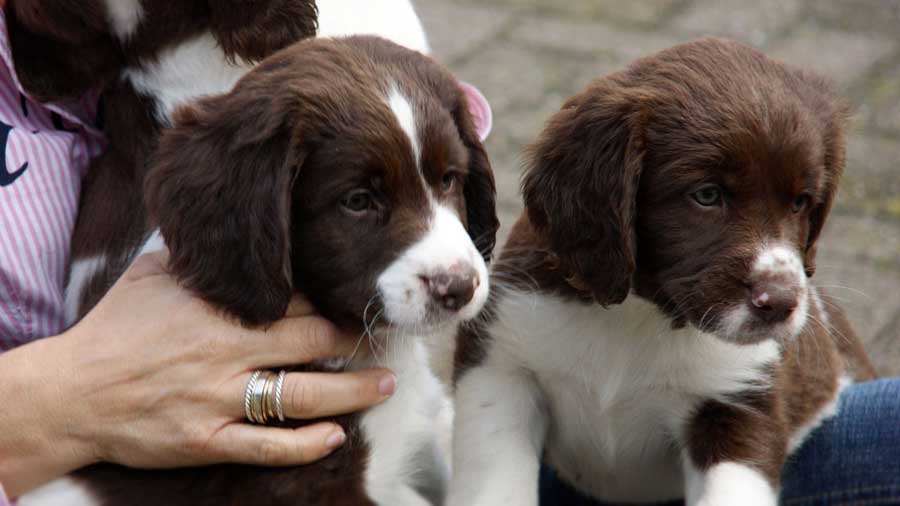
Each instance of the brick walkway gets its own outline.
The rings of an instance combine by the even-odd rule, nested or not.
[[[820,247],[817,283],[846,308],[881,372],[900,375],[900,0],[455,0],[413,0],[425,24],[436,57],[463,79],[478,85],[492,103],[495,116],[494,131],[486,145],[498,178],[503,237],[521,208],[518,192],[519,154],[523,145],[532,140],[548,117],[592,79],[623,67],[632,59],[701,35],[723,35],[747,42],[782,60],[815,69],[836,81],[856,108],[846,173],[839,199]]]

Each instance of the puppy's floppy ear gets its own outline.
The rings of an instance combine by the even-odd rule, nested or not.
[[[315,0],[267,0],[259,1],[237,0],[209,0],[212,17],[212,31],[219,44],[230,58],[238,57],[250,61],[259,61],[273,53],[302,39],[316,35],[318,13]]]
[[[809,278],[814,275],[816,269],[815,260],[818,240],[838,190],[838,186],[843,173],[846,157],[846,147],[845,126],[847,121],[848,109],[842,105],[829,104],[826,110],[831,113],[827,121],[823,138],[825,149],[825,177],[822,201],[815,206],[810,212],[810,220],[809,231],[804,258],[804,266],[806,274]]]
[[[596,82],[581,94],[571,99],[552,117],[539,137],[527,150],[527,166],[523,181],[524,202],[530,221],[558,258],[560,267],[572,286],[593,296],[602,305],[621,303],[629,293],[632,275],[636,267],[635,221],[636,201],[643,156],[643,117],[640,94],[635,90],[624,89],[607,78]]]
[[[459,83],[455,106],[451,112],[460,134],[461,138],[469,153],[468,175],[465,182],[464,191],[467,213],[467,230],[474,244],[486,261],[490,260],[496,240],[496,233],[499,228],[499,222],[496,212],[496,188],[493,173],[486,153],[481,142],[490,131],[491,113],[490,106],[478,90],[472,86],[465,83]]]
[[[292,185],[303,158],[295,141],[290,119],[299,109],[297,96],[275,82],[265,83],[258,79],[242,83],[230,94],[206,99],[175,112],[175,127],[164,132],[145,183],[145,199],[152,218],[158,224],[171,254],[169,267],[182,283],[207,300],[231,312],[250,324],[271,322],[283,316],[292,293],[289,234]]]

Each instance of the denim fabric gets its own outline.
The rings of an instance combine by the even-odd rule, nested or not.
[[[841,396],[839,414],[813,432],[804,445],[792,455],[784,470],[781,502],[782,506],[900,506],[900,378],[891,378],[851,386]],[[544,468],[540,478],[541,506],[605,506],[600,503],[583,498],[556,478],[550,470]],[[678,501],[665,506],[679,506]]]

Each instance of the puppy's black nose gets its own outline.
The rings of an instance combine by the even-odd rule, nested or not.
[[[768,323],[779,323],[785,321],[797,307],[799,298],[799,289],[792,284],[781,282],[777,280],[764,280],[753,283],[750,296],[751,308],[754,314],[760,319]]]
[[[429,293],[435,302],[447,310],[456,311],[465,306],[473,297],[474,293],[480,282],[476,271],[470,267],[454,267],[449,269],[440,271],[428,276],[421,277],[428,287]]]

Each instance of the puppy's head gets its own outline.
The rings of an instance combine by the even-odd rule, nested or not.
[[[164,133],[146,185],[146,200],[171,252],[170,268],[187,286],[251,324],[270,322],[282,316],[294,291],[305,293],[323,315],[342,325],[358,325],[380,313],[393,326],[425,328],[474,316],[487,297],[488,282],[485,264],[492,249],[497,225],[492,174],[468,105],[470,96],[449,74],[428,58],[376,37],[307,40],[272,56],[244,77],[229,94],[207,99],[176,113],[175,127]]]
[[[571,283],[603,305],[619,303],[631,292],[653,301],[679,324],[689,323],[733,342],[753,342],[770,337],[788,338],[799,332],[807,318],[807,278],[813,274],[816,243],[830,208],[844,164],[844,109],[834,99],[828,85],[818,78],[770,60],[751,48],[723,40],[703,40],[675,47],[638,61],[626,70],[599,80],[562,107],[532,147],[523,189],[529,218],[557,256]]]
[[[153,60],[158,51],[204,33],[210,33],[229,58],[256,61],[300,39],[315,35],[317,14],[314,0],[270,0],[249,2],[244,0],[181,0],[177,1],[159,0],[11,0],[7,11],[9,32],[19,79],[30,95],[45,101],[77,97],[92,87],[104,84],[114,77],[127,65],[136,65],[145,60]]]

